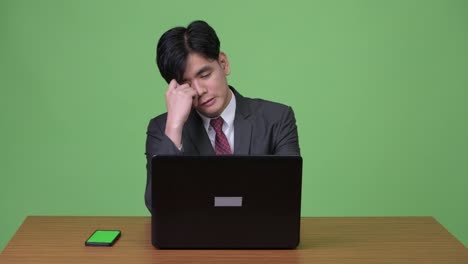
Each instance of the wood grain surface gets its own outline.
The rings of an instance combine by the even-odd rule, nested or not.
[[[296,250],[158,250],[151,245],[151,217],[83,217],[29,216],[24,222],[4,250],[0,256],[0,263],[144,263],[266,263],[270,264],[281,263],[448,263],[461,263],[468,264],[468,250],[463,245],[432,217],[306,217],[301,219],[301,244]],[[95,229],[120,229],[123,235],[113,247],[85,247],[84,242]]]

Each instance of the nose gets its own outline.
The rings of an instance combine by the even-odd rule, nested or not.
[[[194,81],[191,86],[195,89],[199,97],[207,92],[207,89],[202,85],[196,81]]]

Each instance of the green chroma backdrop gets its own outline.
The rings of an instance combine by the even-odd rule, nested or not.
[[[468,244],[468,49],[468,1],[415,1],[267,1],[123,1],[1,0],[0,5],[1,162],[0,171],[0,250],[4,247],[27,215],[148,215],[143,198],[146,178],[144,149],[147,124],[150,118],[165,111],[164,93],[167,85],[160,76],[154,61],[156,41],[163,32],[174,26],[184,26],[196,19],[206,20],[216,29],[233,68],[228,81],[244,95],[278,101],[292,106],[296,113],[302,154],[304,159],[302,216],[433,216],[463,243]]]

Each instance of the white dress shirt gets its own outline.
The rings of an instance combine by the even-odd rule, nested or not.
[[[235,96],[231,90],[228,91],[231,92],[231,99],[227,106],[221,114],[222,119],[224,120],[222,129],[230,145],[231,153],[234,153],[234,121],[236,109],[236,101]],[[203,115],[197,111],[201,118],[202,118],[204,127],[207,132],[208,136],[213,147],[215,150],[215,140],[216,132],[210,124],[211,119]]]

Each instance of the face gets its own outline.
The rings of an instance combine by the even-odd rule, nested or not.
[[[188,55],[186,67],[183,83],[188,83],[191,87],[195,89],[198,95],[198,104],[196,108],[200,113],[208,117],[215,117],[219,116],[229,103],[232,95],[228,86],[226,76],[230,74],[230,69],[227,57],[222,51],[217,61],[208,59],[196,53],[192,53]]]

